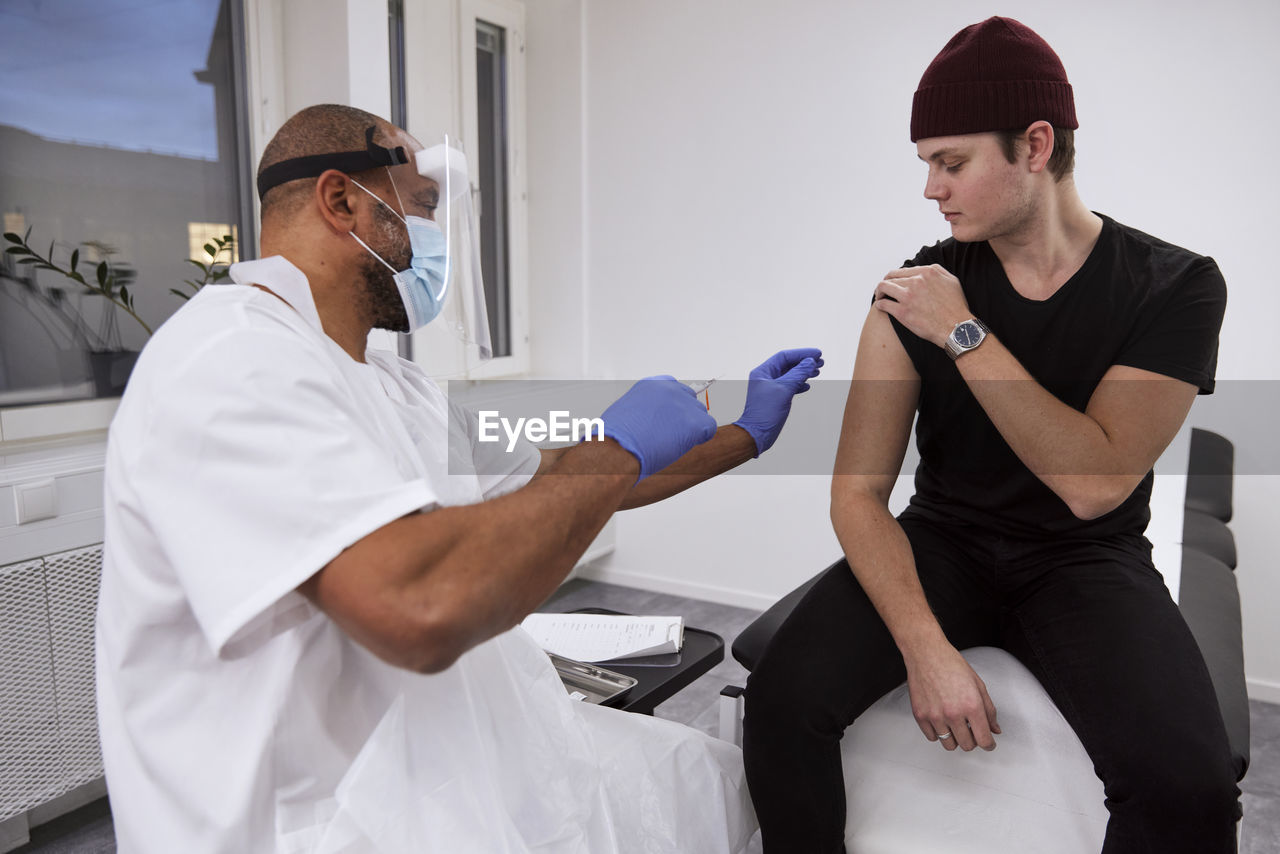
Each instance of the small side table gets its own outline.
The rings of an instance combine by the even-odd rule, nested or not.
[[[724,660],[724,640],[713,632],[685,626],[680,663],[669,666],[630,666],[618,662],[605,663],[598,666],[635,678],[638,683],[617,701],[607,704],[628,712],[652,715],[656,706],[671,697]],[[600,608],[578,609],[572,613],[618,614],[619,612]]]

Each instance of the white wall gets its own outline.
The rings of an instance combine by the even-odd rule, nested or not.
[[[574,378],[584,375],[591,332],[586,316],[590,300],[585,277],[589,224],[585,216],[585,191],[584,84],[582,39],[585,18],[580,0],[536,0],[526,10],[526,38],[529,193],[530,324],[532,373],[545,378]]]
[[[534,332],[555,327],[557,334],[535,344],[535,366],[550,376],[580,364],[588,377],[636,377],[661,371],[684,376],[740,376],[778,347],[812,344],[825,348],[828,377],[848,378],[869,295],[880,274],[947,232],[934,206],[922,198],[924,174],[907,134],[912,93],[925,66],[954,32],[993,13],[991,5],[963,0],[874,4],[810,0],[784,4],[762,0],[532,0],[529,6],[531,233],[535,303]],[[1221,342],[1219,380],[1275,380],[1280,346],[1273,328],[1280,296],[1256,251],[1280,228],[1276,176],[1267,149],[1280,124],[1274,110],[1280,73],[1272,46],[1280,31],[1280,6],[1263,0],[1227,0],[1206,13],[1190,2],[1025,1],[998,10],[1034,27],[1058,50],[1075,88],[1079,118],[1077,183],[1087,204],[1120,220],[1217,259],[1232,290]],[[598,570],[599,576],[761,608],[838,555],[827,519],[824,476],[728,476],[664,504],[620,516],[617,553]],[[1280,701],[1280,633],[1267,618],[1280,601],[1280,575],[1268,565],[1277,545],[1274,520],[1280,477],[1252,473],[1273,456],[1258,433],[1241,440],[1236,521],[1251,689]],[[1239,437],[1239,410],[1220,414],[1201,405],[1191,421]],[[581,314],[586,339],[562,333]],[[1252,416],[1272,420],[1275,408]]]

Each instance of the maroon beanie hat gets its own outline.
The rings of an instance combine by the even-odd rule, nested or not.
[[[1078,128],[1072,89],[1058,55],[1039,35],[1018,21],[1002,17],[993,17],[959,31],[926,68],[914,97],[910,129],[912,142],[925,138],[994,131],[1023,129],[1035,121],[1044,120],[1059,128],[1074,129]]]

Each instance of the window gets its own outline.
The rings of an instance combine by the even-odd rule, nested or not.
[[[99,263],[110,272],[114,301],[30,260],[34,255],[6,253],[0,269],[0,406],[115,396],[121,392],[136,357],[151,332],[184,302],[170,291],[201,275],[186,259],[209,261],[202,247],[214,237],[234,234],[239,258],[251,252],[253,240],[244,96],[242,13],[239,0],[158,0],[143,5],[126,0],[63,0],[59,2],[0,5],[0,53],[5,57],[6,84],[0,91],[0,206],[6,232],[28,238],[31,251],[64,269],[75,268],[93,285]]]
[[[462,140],[472,166],[473,200],[478,218],[481,262],[494,360],[469,373],[473,378],[518,373],[528,369],[526,209],[524,131],[524,8],[517,0],[463,0],[462,33]]]
[[[481,262],[494,358],[511,356],[511,345],[508,253],[510,248],[507,203],[508,184],[507,161],[509,152],[508,131],[506,29],[486,21],[476,20],[476,100],[477,128],[476,155],[479,192],[479,214]]]
[[[230,248],[222,253],[219,260],[234,264],[239,258],[238,225],[231,223],[192,222],[187,224],[188,237],[187,258],[198,259],[209,254],[207,247],[213,242],[231,236]]]
[[[388,0],[388,28],[390,71],[390,90],[391,112],[389,118],[392,124],[402,128],[407,126],[407,108],[405,88],[406,76],[405,49],[405,19],[404,0]]]
[[[387,7],[388,17],[389,89],[391,108],[389,118],[392,124],[402,128],[407,126],[405,39],[405,17],[404,0],[388,0]],[[394,335],[397,352],[402,357],[410,360],[413,356],[412,336],[407,334]]]

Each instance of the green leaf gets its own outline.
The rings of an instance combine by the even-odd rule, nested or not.
[[[73,272],[70,277],[71,278],[79,283],[88,287],[87,283],[85,281],[82,274],[78,272]]]
[[[171,287],[169,292],[179,297],[185,301],[189,299],[187,294],[179,290]]]
[[[30,249],[23,246],[6,247],[5,254],[22,255],[29,255],[33,254]]]
[[[23,243],[24,241],[20,236],[13,232],[4,232],[3,237],[10,242],[17,244]]]
[[[79,257],[79,249],[77,248],[72,254],[70,260],[70,269],[73,273],[76,269]]]
[[[41,259],[34,257],[30,257],[26,258],[23,258],[17,261],[18,264],[30,264],[43,263]]]
[[[127,286],[122,286],[120,289],[120,298],[124,301],[126,305],[129,305],[129,295]]]
[[[46,257],[51,263],[53,257],[55,242],[51,241],[50,247]]]
[[[203,271],[207,270],[204,264],[197,260],[188,258],[189,259],[185,259],[186,262],[195,266]]]
[[[203,248],[206,253],[211,257],[215,257],[217,253],[217,250],[214,245],[212,242],[204,244]]]
[[[105,289],[108,272],[108,266],[106,261],[102,261],[97,265],[96,272],[97,280],[100,287]]]

